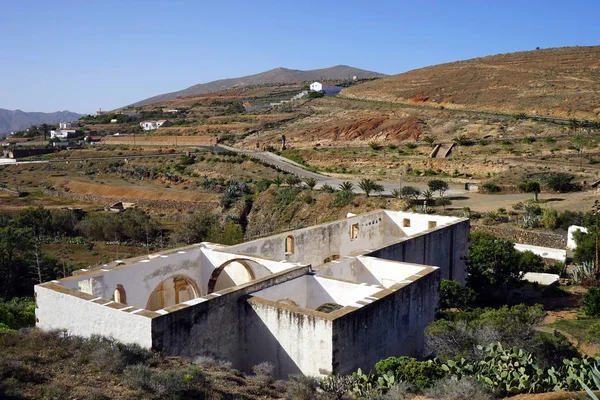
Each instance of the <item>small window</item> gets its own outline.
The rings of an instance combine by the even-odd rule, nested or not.
[[[358,222],[354,224],[352,224],[350,230],[350,236],[351,240],[354,240],[358,238],[359,226]]]
[[[403,221],[403,227],[409,227],[411,226],[411,222],[410,219],[406,218],[404,218]]]
[[[437,222],[435,221],[429,221],[428,224],[428,229],[432,229],[436,227],[437,226]]]
[[[126,294],[125,290],[121,284],[118,284],[115,290],[113,295],[114,299],[115,302],[123,304],[127,304],[126,299]]]
[[[294,252],[294,237],[290,235],[289,237],[288,235],[285,241],[285,253],[288,254],[293,254]]]

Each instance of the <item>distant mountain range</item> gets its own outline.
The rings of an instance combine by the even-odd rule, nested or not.
[[[2,134],[25,129],[33,125],[48,124],[56,124],[60,122],[67,122],[76,120],[83,115],[68,111],[59,111],[51,113],[33,112],[26,112],[19,110],[14,110],[0,109],[0,136],[6,136]]]
[[[296,70],[284,68],[277,68],[261,73],[235,78],[223,79],[205,83],[197,84],[182,90],[151,97],[132,104],[132,106],[141,106],[165,101],[187,96],[196,95],[224,90],[242,86],[257,85],[275,83],[296,83],[309,81],[328,80],[336,80],[351,79],[355,76],[359,79],[374,78],[386,76],[380,73],[360,69],[343,65],[340,65],[327,68],[310,70]]]

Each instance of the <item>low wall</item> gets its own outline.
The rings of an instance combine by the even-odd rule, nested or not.
[[[122,343],[134,343],[149,349],[152,345],[151,325],[153,316],[158,316],[159,314],[113,302],[53,283],[47,283],[35,286],[36,308],[36,327],[49,330],[64,329],[67,334],[88,337],[95,334],[114,338]]]
[[[119,198],[118,201],[135,203],[139,206],[146,207],[150,207],[155,209],[178,210],[190,210],[194,211],[201,210],[210,210],[219,206],[219,202],[194,202],[182,201],[160,200],[152,200],[136,198]],[[108,206],[114,204],[118,199],[112,198],[108,198],[96,195],[71,193],[71,192],[58,191],[46,189],[42,192],[48,196],[61,198],[65,198],[79,201],[83,201]]]
[[[154,146],[185,146],[208,145],[215,145],[217,142],[217,137],[213,136],[166,136],[124,136],[123,137],[109,136],[103,138],[101,143],[109,145],[119,145]]]
[[[267,361],[272,363],[275,367],[274,376],[285,380],[290,374],[302,374],[316,376],[332,373],[332,322],[316,315],[295,312],[280,304],[275,305],[268,301],[253,297],[248,302],[244,308],[243,323],[245,346],[245,362],[248,367]]]
[[[429,268],[417,276],[406,278],[414,281],[398,289],[402,284],[395,285],[380,294],[381,298],[374,302],[334,320],[333,321],[333,374],[350,374],[360,368],[364,371],[370,371],[378,361],[384,358],[403,355],[422,358],[424,349],[424,331],[427,325],[434,320],[439,298],[440,269]]]
[[[562,249],[566,249],[567,243],[567,235],[561,235],[550,232],[543,232],[524,230],[500,226],[492,226],[474,225],[470,228],[472,232],[483,232],[491,234],[498,237],[509,239],[517,243],[527,244],[536,246]]]

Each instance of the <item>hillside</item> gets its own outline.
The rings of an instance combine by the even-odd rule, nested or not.
[[[511,113],[522,112],[532,115],[537,111],[541,115],[570,118],[596,119],[600,117],[600,46],[588,47],[570,47],[538,50],[497,55],[437,65],[411,71],[355,86],[344,90],[342,96],[352,98],[377,100],[426,105],[442,105],[447,108],[457,108]]]
[[[284,68],[276,68],[265,72],[236,78],[223,79],[205,83],[197,84],[182,90],[151,97],[132,104],[132,106],[140,106],[175,99],[179,97],[189,96],[219,91],[244,86],[269,84],[278,83],[294,83],[319,80],[338,80],[351,79],[354,75],[361,79],[383,77],[384,75],[376,72],[364,70],[344,65],[339,65],[327,68],[310,70],[296,70]]]
[[[83,115],[68,111],[59,111],[51,113],[33,112],[26,112],[19,110],[14,110],[0,109],[0,135],[13,131],[21,130],[30,127],[31,125],[48,124],[56,124],[60,122],[67,122],[76,120]]]

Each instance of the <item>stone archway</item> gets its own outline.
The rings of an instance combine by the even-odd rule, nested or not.
[[[147,310],[155,311],[161,309],[172,306],[191,299],[198,298],[200,294],[197,284],[189,277],[184,275],[175,275],[159,283],[149,297],[146,307]]]
[[[238,258],[227,261],[213,271],[208,282],[208,294],[234,286],[249,282],[255,279],[255,272],[250,264],[251,260]],[[221,275],[228,266],[229,270],[225,275]],[[222,281],[218,281],[220,277]]]

